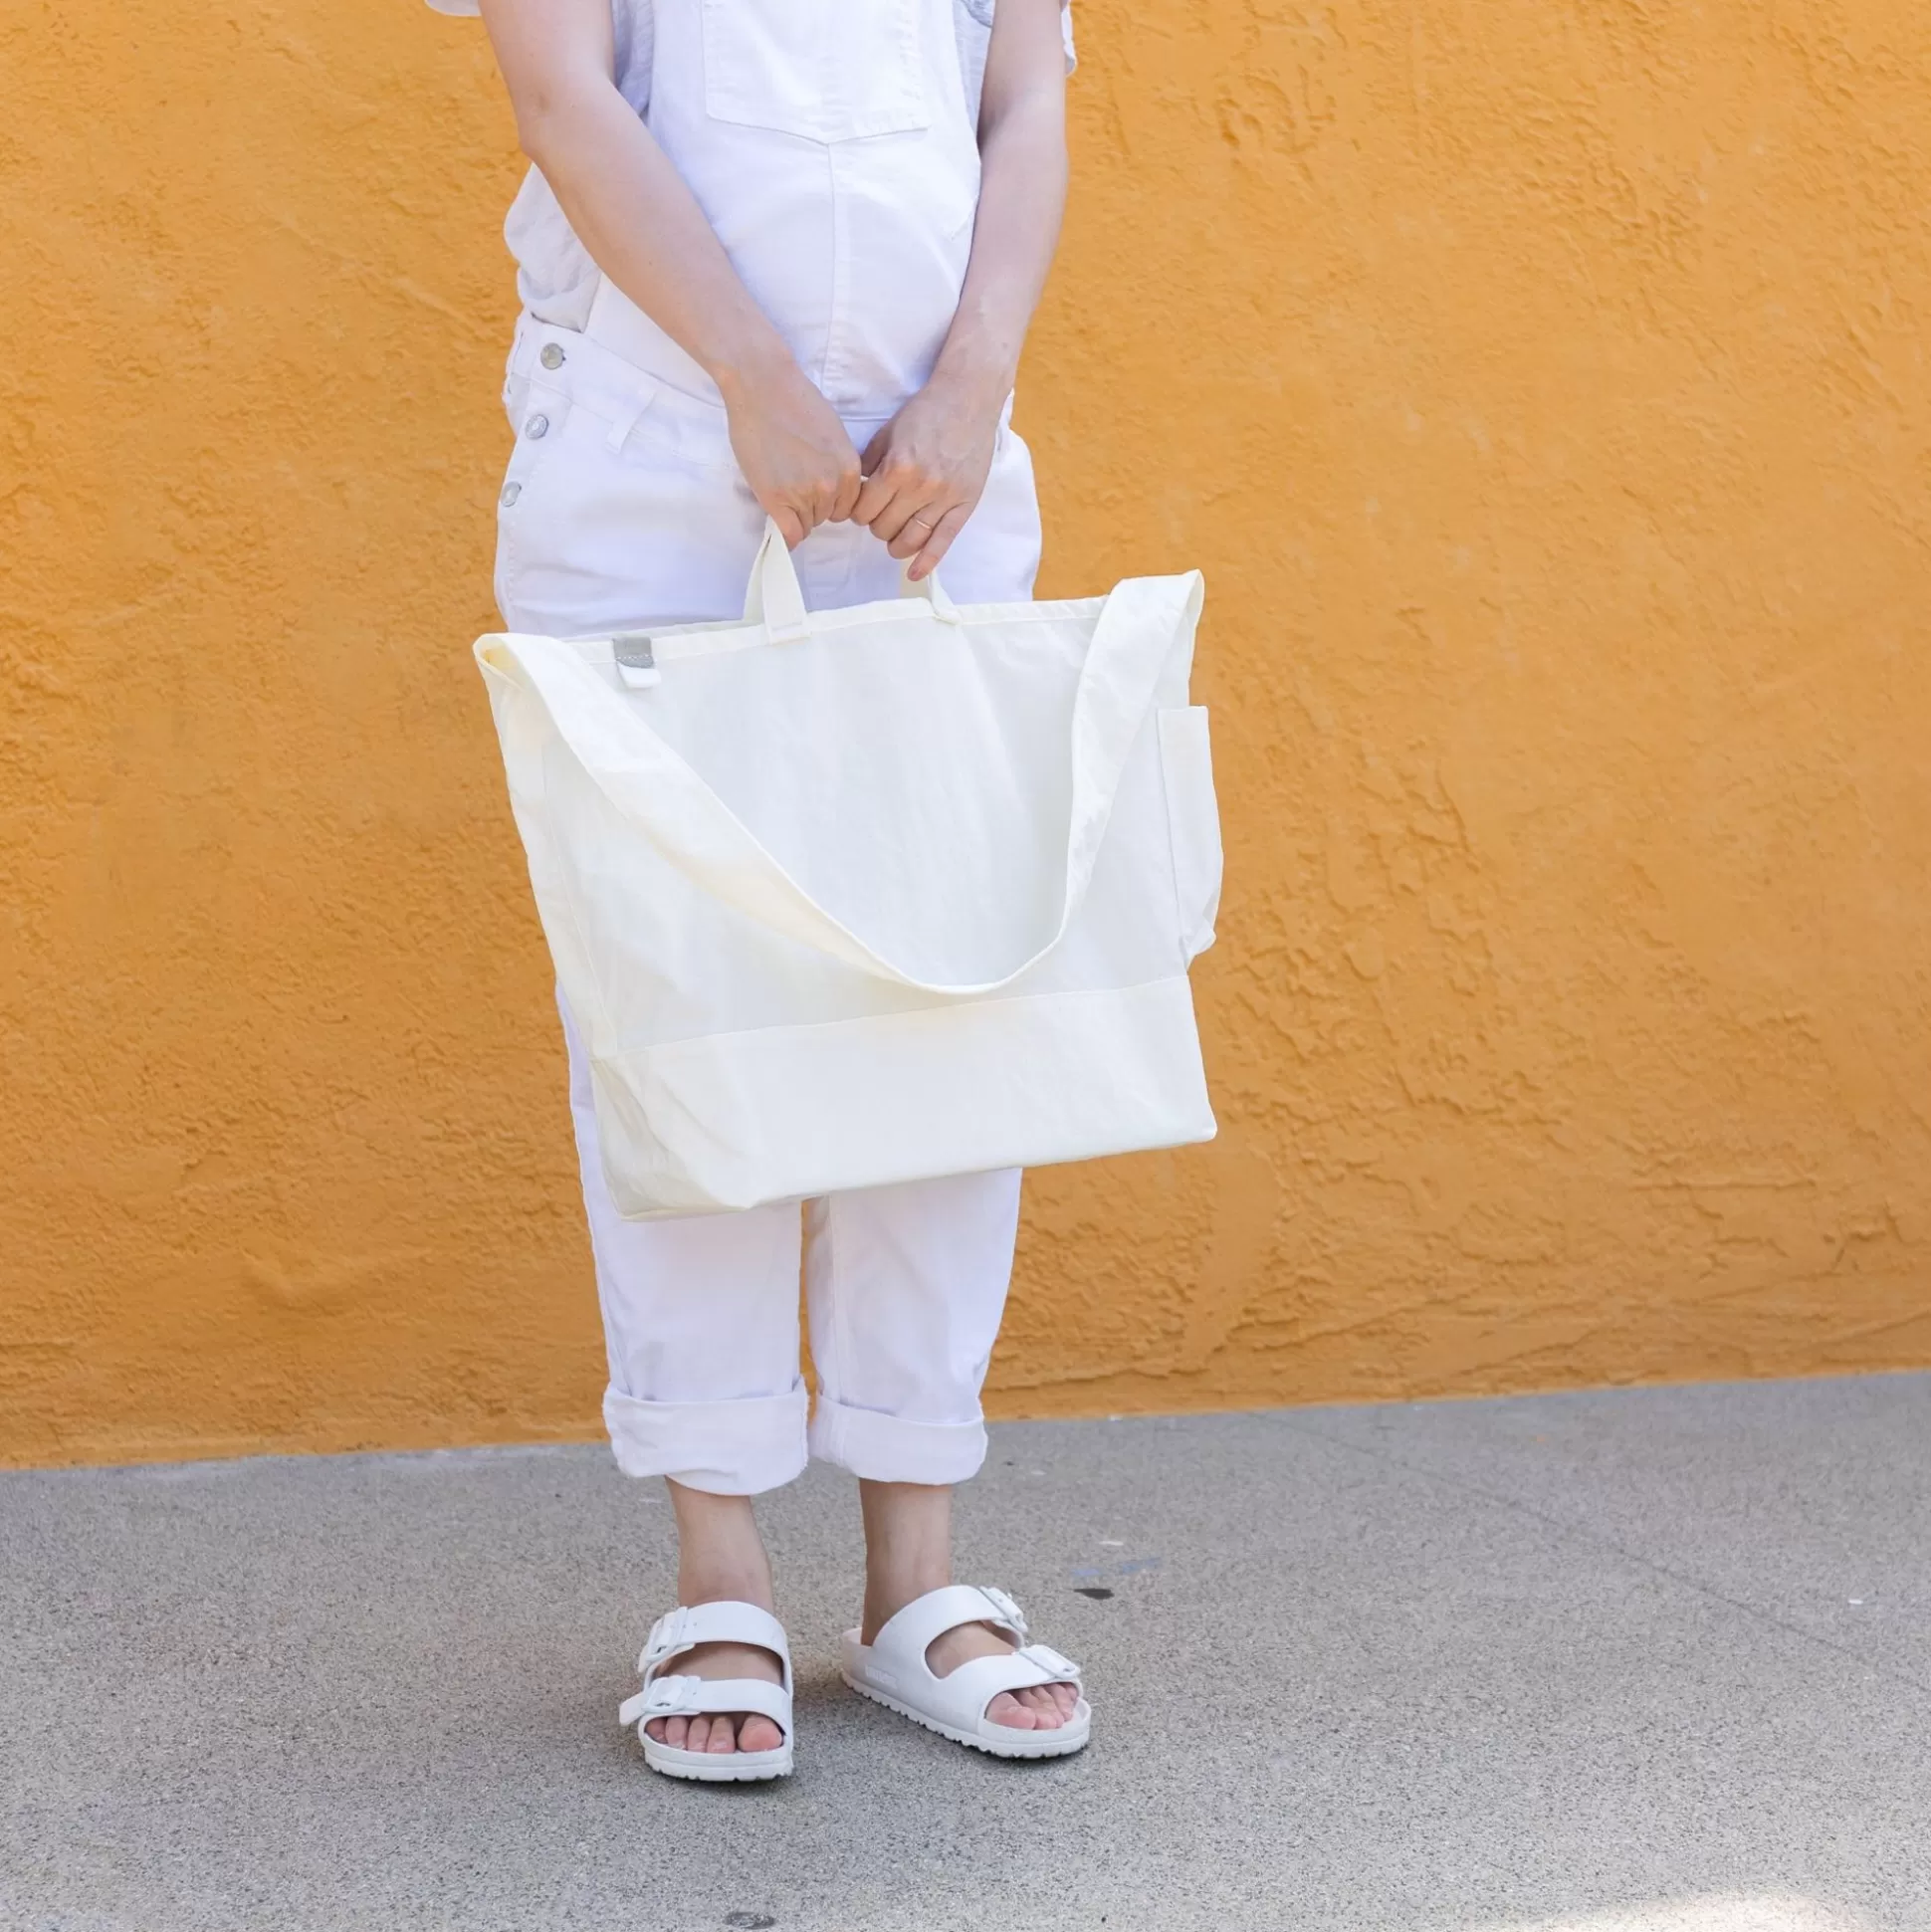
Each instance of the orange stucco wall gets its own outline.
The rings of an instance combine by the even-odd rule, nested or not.
[[[1199,683],[1213,708],[1230,864],[1222,943],[1197,981],[1225,1131],[1211,1149],[1037,1176],[994,1405],[1039,1414],[1931,1363],[1931,258],[1930,14],[1905,0],[1686,8],[1623,0],[1081,1],[1076,209],[1021,394],[1049,502],[1048,591],[1199,563],[1211,585]],[[540,950],[467,641],[484,627],[509,285],[496,231],[517,167],[483,36],[402,2],[28,5],[0,24],[0,240],[12,324],[0,366],[0,1454],[19,1462],[589,1435],[601,1369]]]

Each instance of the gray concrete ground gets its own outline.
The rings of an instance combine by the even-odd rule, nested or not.
[[[1094,1746],[1076,1760],[1013,1768],[962,1752],[843,1692],[832,1664],[859,1561],[850,1483],[816,1470],[765,1509],[801,1677],[799,1773],[780,1786],[695,1789],[654,1778],[614,1722],[639,1639],[672,1583],[666,1504],[587,1448],[289,1460],[0,1476],[0,1924],[43,1932],[750,1928],[823,1932],[1235,1927],[1340,1932],[1911,1932],[1931,1926],[1931,1375],[1470,1402],[999,1427],[987,1474],[963,1497],[964,1572],[1013,1589],[1047,1641],[1084,1659],[1099,1717]]]

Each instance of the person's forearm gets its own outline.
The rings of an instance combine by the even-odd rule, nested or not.
[[[790,363],[788,348],[744,285],[688,187],[614,85],[592,80],[573,86],[519,121],[521,143],[548,182],[578,238],[601,270],[711,375],[728,397]]]
[[[1042,292],[1056,248],[1066,197],[1067,165],[1062,106],[1057,94],[1042,91],[1010,104],[981,133],[981,182],[971,255],[958,311],[939,357],[934,376],[981,388],[1002,398],[1013,384],[1024,339]]]
[[[1064,54],[1059,0],[999,0],[985,66],[978,133],[981,164],[978,207],[967,269],[955,315],[928,382],[871,441],[864,452],[865,481],[852,514],[906,563],[909,578],[923,579],[939,566],[979,501],[998,451],[1001,410],[1013,384],[1023,343],[1056,248],[1068,181],[1064,126]]]

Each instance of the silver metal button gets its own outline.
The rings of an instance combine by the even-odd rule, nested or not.
[[[521,487],[520,483],[513,481],[505,484],[500,499],[502,505],[507,508],[513,506],[517,501],[521,492]]]
[[[526,425],[526,433],[532,439],[540,439],[547,433],[549,426],[548,417],[540,413],[532,417]]]
[[[562,365],[565,360],[565,353],[561,346],[553,342],[542,345],[539,355],[540,364],[547,370],[554,370]]]

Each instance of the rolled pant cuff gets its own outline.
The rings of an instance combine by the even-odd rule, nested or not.
[[[861,1479],[940,1485],[962,1482],[978,1473],[987,1451],[987,1436],[982,1420],[952,1424],[917,1422],[839,1403],[820,1395],[808,1428],[811,1455],[842,1467]]]
[[[795,1480],[805,1467],[807,1395],[802,1385],[785,1395],[695,1402],[645,1401],[608,1388],[602,1412],[619,1469],[631,1477],[667,1476],[690,1488],[723,1495],[752,1495]]]

